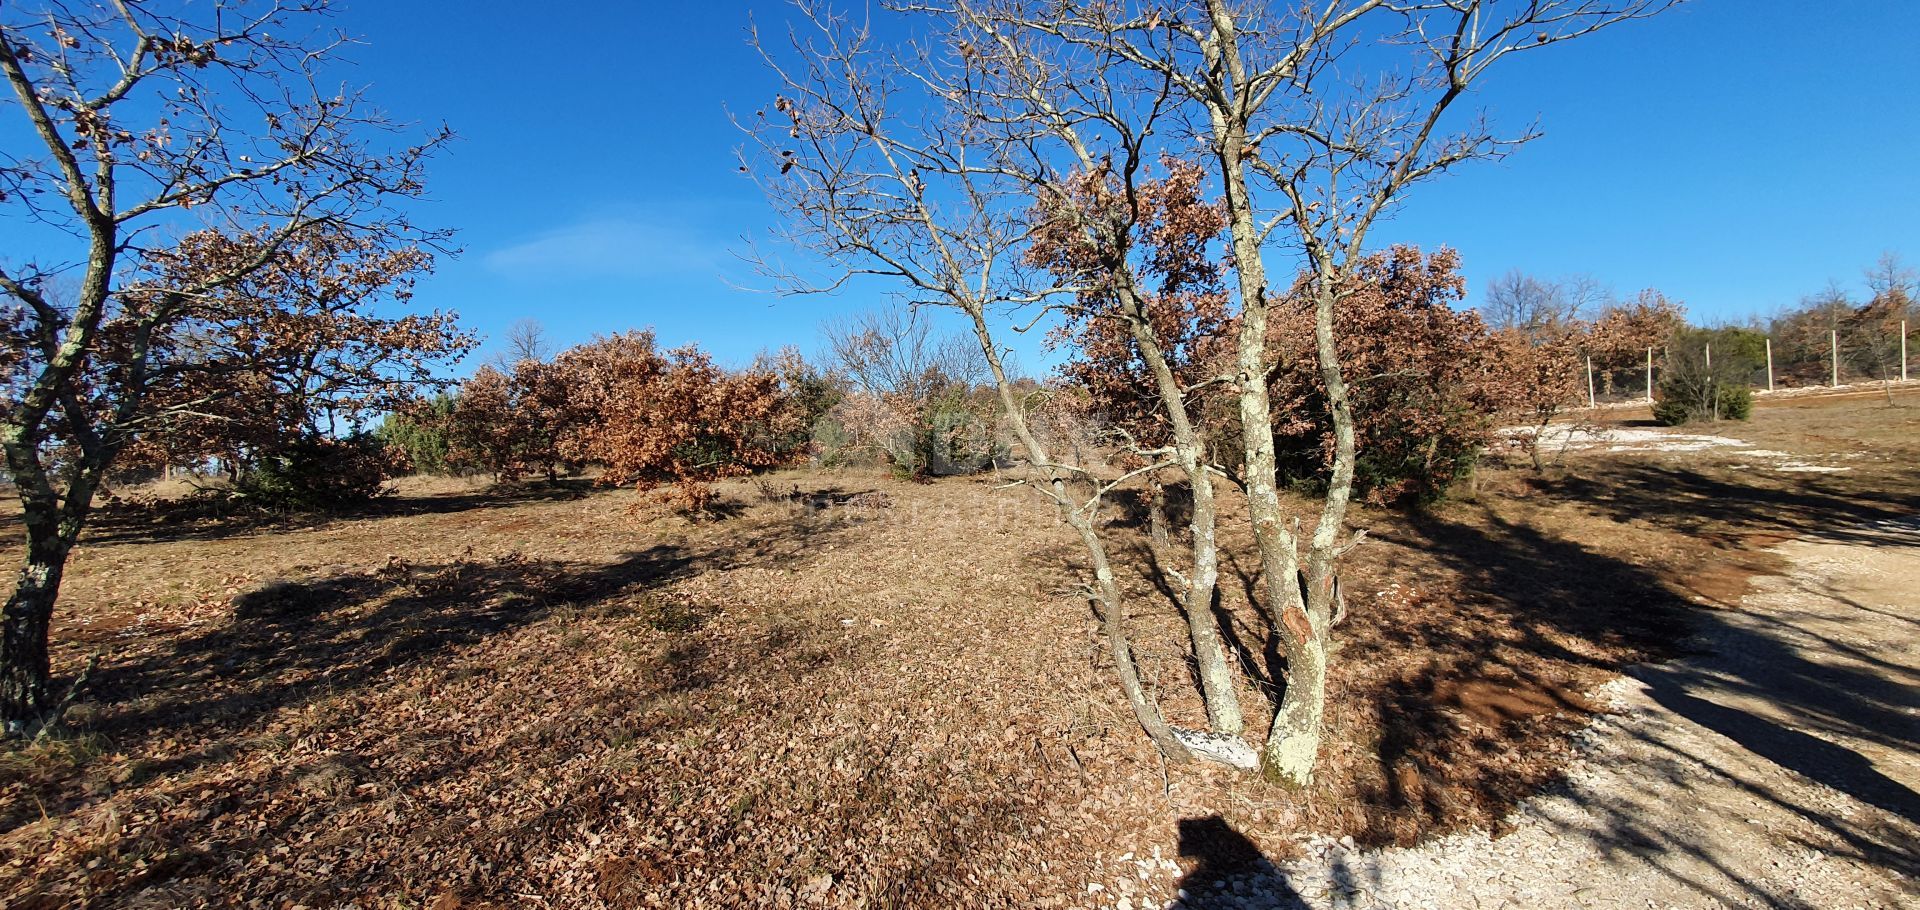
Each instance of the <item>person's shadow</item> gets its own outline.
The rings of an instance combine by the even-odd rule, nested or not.
[[[1278,910],[1305,910],[1308,906],[1280,871],[1249,838],[1232,828],[1221,816],[1181,819],[1178,824],[1178,854],[1196,863],[1179,881],[1179,898],[1168,906],[1185,910],[1243,910],[1247,908],[1271,908]]]

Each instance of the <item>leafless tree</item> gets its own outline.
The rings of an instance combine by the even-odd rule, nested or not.
[[[1886,250],[1876,261],[1875,265],[1866,271],[1866,278],[1870,289],[1875,297],[1897,296],[1909,302],[1913,299],[1916,271],[1908,266],[1898,253]]]
[[[976,472],[993,464],[996,453],[993,414],[976,393],[981,386],[992,382],[983,356],[971,337],[937,332],[926,315],[914,307],[895,305],[826,324],[822,331],[828,347],[828,367],[851,386],[832,412],[851,448],[867,448],[883,454],[895,467],[920,477]]]
[[[828,348],[829,367],[840,372],[859,391],[877,395],[923,396],[927,383],[974,385],[992,381],[982,355],[969,338],[936,333],[932,322],[910,307],[893,306],[865,312],[824,326],[822,332]]]
[[[523,361],[546,362],[551,358],[554,352],[541,323],[536,319],[529,317],[515,321],[503,335],[504,349],[495,355],[489,364],[502,373],[510,374]]]
[[[923,105],[931,73],[964,78],[928,53],[884,46],[866,29],[809,2],[796,4],[801,20],[777,46],[756,33],[755,42],[784,87],[773,103],[739,120],[750,140],[742,161],[784,219],[783,240],[824,256],[836,269],[824,276],[804,276],[770,259],[761,263],[783,292],[797,294],[832,292],[863,276],[892,279],[919,304],[950,307],[966,316],[994,384],[1010,430],[1021,445],[1034,478],[1024,484],[1040,492],[1082,543],[1092,567],[1086,593],[1098,612],[1119,681],[1138,722],[1164,753],[1181,760],[1189,754],[1145,690],[1127,630],[1125,597],[1101,532],[1100,507],[1105,495],[1129,477],[1112,478],[1055,458],[1027,418],[1034,405],[1009,369],[997,317],[1010,310],[1047,306],[1051,298],[1077,289],[1054,282],[1049,274],[1022,267],[1030,188],[1007,182],[993,139],[974,124]]]
[[[139,425],[158,332],[187,320],[197,302],[266,266],[292,240],[324,227],[397,242],[437,241],[393,213],[388,202],[420,193],[423,162],[449,135],[443,130],[414,137],[353,92],[327,90],[325,73],[344,39],[324,30],[327,0],[177,5],[138,0],[37,0],[0,8],[0,70],[13,96],[16,133],[32,137],[32,150],[0,160],[0,196],[15,214],[42,228],[49,259],[0,265],[0,289],[11,301],[18,337],[29,340],[13,356],[0,438],[23,508],[27,553],[0,628],[0,718],[15,732],[37,722],[50,703],[47,634],[64,567],[103,476]],[[157,266],[184,232],[196,227],[243,239],[227,257],[201,261],[188,282],[167,282]],[[91,405],[84,388],[112,336],[118,398],[104,411]],[[55,305],[40,290],[50,278],[64,274],[76,281],[70,305]]]
[[[1334,313],[1352,287],[1372,229],[1412,188],[1467,162],[1506,154],[1535,135],[1531,129],[1504,136],[1482,118],[1449,128],[1456,103],[1500,60],[1659,11],[1668,0],[1403,0],[1333,0],[1307,8],[1281,3],[1059,4],[1037,0],[932,0],[899,7],[920,17],[925,44],[896,55],[876,49],[871,33],[802,6],[819,27],[795,38],[789,53],[769,56],[787,87],[771,114],[748,123],[756,142],[747,165],[763,180],[797,240],[845,267],[819,290],[860,274],[896,278],[926,299],[966,311],[992,364],[1001,349],[993,314],[1022,309],[1016,328],[1081,296],[1091,283],[1113,288],[1119,318],[1132,321],[1124,223],[1099,223],[1100,209],[1079,207],[1089,238],[1112,254],[1077,274],[1034,276],[1019,270],[1034,202],[1073,199],[1077,180],[1135,186],[1126,175],[1163,155],[1204,155],[1221,193],[1239,322],[1230,363],[1210,382],[1231,390],[1241,429],[1241,482],[1260,551],[1263,598],[1287,659],[1285,688],[1259,762],[1270,777],[1297,786],[1310,782],[1321,739],[1338,564],[1360,535],[1343,535],[1357,454],[1351,398],[1334,337]],[[1310,532],[1282,506],[1272,426],[1269,311],[1288,294],[1312,302],[1316,358],[1329,406],[1334,444],[1331,480]],[[1192,754],[1141,687],[1128,647],[1120,592],[1092,515],[1102,493],[1142,472],[1174,468],[1204,479],[1211,467],[1184,443],[1142,452],[1148,464],[1118,477],[1097,477],[1051,460],[1019,423],[1022,404],[995,366],[1004,401],[1045,490],[1088,548],[1098,602],[1123,688],[1147,735],[1172,757]],[[1192,391],[1152,370],[1170,419],[1177,421]],[[1268,260],[1289,253],[1277,288]],[[1150,332],[1134,336],[1144,352],[1155,347]],[[1353,73],[1362,60],[1378,72]]]
[[[1497,330],[1515,330],[1537,340],[1562,336],[1581,320],[1593,318],[1607,303],[1610,295],[1601,283],[1589,276],[1578,276],[1557,280],[1544,280],[1515,269],[1490,282],[1480,309],[1489,326]]]
[[[1500,60],[1664,9],[1666,0],[1542,0],[1535,2],[1336,0],[1311,7],[1216,0],[1166,6],[1089,5],[1060,14],[1051,4],[980,0],[975,15],[1035,42],[1063,42],[1096,59],[1117,59],[1163,82],[1216,166],[1226,206],[1228,241],[1240,295],[1240,330],[1233,372],[1243,436],[1245,492],[1261,555],[1264,594],[1288,662],[1285,692],[1261,758],[1268,776],[1298,786],[1310,782],[1323,728],[1329,630],[1334,619],[1337,563],[1357,540],[1341,541],[1357,456],[1351,398],[1334,339],[1334,312],[1350,289],[1373,226],[1415,186],[1472,160],[1502,156],[1536,135],[1531,129],[1504,137],[1482,118],[1446,132],[1455,104]],[[1331,416],[1334,452],[1330,482],[1311,535],[1301,536],[1280,504],[1268,387],[1268,309],[1276,298],[1267,259],[1276,248],[1293,250],[1303,268],[1293,290],[1313,303],[1315,348]],[[1379,71],[1355,77],[1345,52],[1359,44]],[[1071,97],[1099,97],[1110,80],[1097,70],[1098,81],[1075,88]]]

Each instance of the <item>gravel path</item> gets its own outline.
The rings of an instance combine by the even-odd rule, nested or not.
[[[1522,805],[1511,833],[1492,841],[1483,832],[1455,835],[1408,849],[1365,851],[1326,841],[1310,844],[1306,859],[1189,887],[1169,908],[1515,908],[1920,908],[1920,582],[1920,521],[1860,530],[1836,541],[1794,541],[1779,548],[1792,566],[1785,575],[1760,579],[1738,609],[1713,611],[1703,622],[1701,657],[1641,668],[1597,693],[1616,708],[1583,733],[1582,754],[1562,788]]]

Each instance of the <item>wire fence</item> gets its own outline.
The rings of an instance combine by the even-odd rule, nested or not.
[[[1695,333],[1698,337],[1683,337],[1663,346],[1651,348],[1630,364],[1617,357],[1611,362],[1586,360],[1590,388],[1588,404],[1601,405],[1651,401],[1668,371],[1695,362],[1746,382],[1758,393],[1817,388],[1834,388],[1920,380],[1920,326],[1903,322],[1880,333],[1829,329],[1819,338],[1740,330]]]

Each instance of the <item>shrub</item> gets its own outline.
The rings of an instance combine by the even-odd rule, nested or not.
[[[1661,396],[1653,406],[1653,418],[1660,424],[1666,426],[1678,426],[1692,421],[1698,409],[1697,404],[1675,396],[1663,388]]]
[[[1335,330],[1342,366],[1350,388],[1358,445],[1353,492],[1375,503],[1418,503],[1439,499],[1452,483],[1468,474],[1493,436],[1493,412],[1504,403],[1507,378],[1497,367],[1502,347],[1476,313],[1452,308],[1465,292],[1455,252],[1444,249],[1427,256],[1414,247],[1397,246],[1362,263],[1336,311]],[[1322,489],[1328,480],[1335,445],[1324,385],[1315,355],[1313,303],[1304,284],[1273,310],[1269,342],[1283,354],[1272,377],[1276,452],[1284,477],[1301,488]]]
[[[917,479],[982,471],[1005,454],[997,442],[992,421],[998,407],[981,387],[989,372],[984,357],[967,335],[940,336],[910,307],[866,313],[850,323],[826,326],[825,333],[837,372],[846,383],[811,425],[822,461],[833,465],[868,458],[883,460],[899,474]]]
[[[1745,384],[1722,386],[1717,391],[1719,414],[1722,419],[1745,420],[1750,418],[1753,405],[1753,390]]]
[[[241,474],[235,487],[241,497],[261,507],[281,511],[331,511],[368,502],[386,493],[385,481],[396,473],[396,462],[384,442],[372,434],[358,434],[338,439],[309,433],[260,459],[258,463]]]
[[[374,432],[388,447],[402,454],[411,470],[419,473],[442,474],[453,472],[448,424],[457,404],[454,395],[442,393],[386,416]]]
[[[1683,377],[1670,377],[1660,385],[1660,396],[1653,409],[1655,420],[1665,426],[1676,426],[1696,421],[1721,419],[1746,420],[1750,418],[1753,404],[1752,388],[1744,383],[1735,382],[1714,386],[1710,392],[1700,380]]]
[[[1732,343],[1742,334],[1737,330],[1694,330],[1677,335],[1675,347],[1669,352],[1667,373],[1659,381],[1659,394],[1654,409],[1654,418],[1663,425],[1674,426],[1701,420],[1748,419],[1752,408],[1751,378],[1755,354]],[[1705,346],[1711,340],[1715,353],[1710,366],[1705,355]]]
[[[558,436],[557,454],[571,461],[603,465],[605,483],[632,484],[644,492],[674,486],[667,498],[684,511],[702,511],[713,498],[707,482],[785,465],[804,455],[805,422],[782,376],[763,365],[742,371],[724,370],[694,346],[661,350],[651,332],[631,332],[600,338],[562,353],[550,366],[566,389],[566,411],[583,416]]]
[[[822,464],[835,465],[857,462],[866,456],[883,461],[902,477],[918,479],[976,473],[1006,459],[1010,448],[999,438],[992,420],[993,402],[983,391],[950,384],[916,399],[905,395],[883,395],[854,391],[814,424],[814,438]]]

